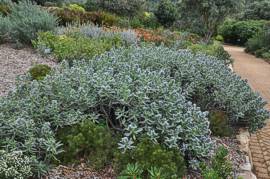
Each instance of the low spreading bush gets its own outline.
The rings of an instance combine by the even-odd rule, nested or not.
[[[32,167],[35,172],[45,170],[51,162],[56,160],[56,156],[61,152],[61,145],[55,137],[55,133],[61,128],[78,123],[87,117],[95,116],[97,122],[105,121],[111,129],[121,132],[121,139],[118,143],[118,148],[125,152],[136,149],[136,145],[142,136],[148,136],[150,140],[170,149],[177,149],[189,163],[194,161],[201,160],[210,155],[213,147],[210,135],[209,124],[206,111],[210,109],[223,110],[228,116],[230,125],[245,124],[252,131],[262,127],[265,120],[269,118],[268,112],[263,108],[265,104],[260,96],[254,93],[247,83],[227,68],[224,64],[204,55],[195,55],[186,51],[176,51],[162,46],[158,47],[149,46],[145,47],[133,47],[115,49],[87,62],[75,60],[71,67],[68,63],[63,63],[42,80],[38,81],[34,80],[29,76],[19,78],[16,88],[5,97],[0,97],[0,135],[1,143],[8,151],[23,150],[25,155],[33,159]]]
[[[50,32],[47,32],[43,33],[39,33],[38,39],[37,40],[33,42],[34,47],[38,49],[42,54],[46,54],[51,53],[59,60],[57,61],[67,60],[71,61],[75,59],[89,59],[97,55],[104,53],[104,52],[109,50],[113,47],[118,47],[123,44],[122,43],[121,38],[118,36],[113,36],[110,38],[102,38],[98,39],[88,38],[85,37],[80,35],[78,36],[72,37],[64,35],[57,36]]]
[[[218,33],[224,38],[224,42],[234,44],[241,45],[245,45],[246,42],[260,31],[265,23],[265,21],[261,20],[252,20],[244,21],[230,20],[226,20],[223,25],[219,27]]]
[[[230,55],[227,51],[224,50],[223,46],[219,43],[215,42],[215,43],[208,45],[210,44],[192,44],[186,48],[193,50],[192,51],[195,53],[203,53],[211,56],[216,57],[216,59],[221,61],[222,62],[226,65],[232,64],[233,61]]]
[[[12,40],[16,42],[17,41],[24,43],[30,44],[32,40],[36,39],[38,31],[46,31],[53,30],[56,26],[57,19],[46,11],[42,9],[38,6],[33,4],[29,1],[25,0],[27,1],[21,1],[17,3],[12,3],[11,6],[11,13],[7,16],[5,20],[9,21],[10,25],[10,29],[9,34]]]
[[[88,164],[92,167],[96,169],[100,169],[112,162],[113,154],[117,147],[117,139],[107,127],[100,124],[95,124],[94,119],[86,119],[78,124],[72,126],[68,126],[61,129],[57,132],[57,139],[63,143],[64,152],[60,154],[59,158],[61,162],[66,163],[75,162],[81,162],[81,158]]]
[[[252,38],[248,40],[247,44],[246,45],[246,51],[254,54],[258,57],[261,57],[270,60],[270,42],[269,44],[270,38],[270,23],[267,23],[261,31]]]
[[[33,66],[35,67],[30,68],[29,72],[31,75],[32,79],[37,80],[43,80],[45,76],[49,74],[51,70],[51,67],[47,65],[43,64],[39,64],[37,65]]]
[[[17,151],[9,152],[2,150],[0,150],[0,178],[3,179],[8,179],[15,178],[19,179],[28,178],[32,175],[30,163],[32,162],[30,158],[24,155],[22,151]]]
[[[148,170],[152,167],[162,168],[163,175],[167,178],[181,178],[185,174],[186,170],[186,165],[184,159],[179,152],[179,150],[171,149],[167,149],[159,144],[158,143],[154,143],[150,140],[146,138],[142,138],[140,142],[135,146],[137,147],[124,153],[119,152],[115,158],[115,165],[117,169],[121,171],[125,169],[126,166],[130,163],[135,163],[139,165],[142,171],[143,178],[148,178]]]

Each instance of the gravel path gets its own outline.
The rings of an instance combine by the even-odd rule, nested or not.
[[[243,78],[248,80],[248,82],[255,91],[259,92],[262,97],[268,102],[266,109],[270,110],[270,65],[266,62],[261,59],[255,57],[244,52],[244,49],[240,47],[224,46],[227,51],[232,55],[233,59],[235,59],[234,64],[234,71],[238,74]],[[270,121],[268,121],[266,126],[260,130],[256,133],[251,135],[250,142],[250,148],[254,169],[258,179],[270,179]]]
[[[0,96],[2,95],[6,95],[10,89],[14,86],[17,74],[18,75],[19,75],[23,74],[28,71],[29,68],[34,65],[42,63],[43,64],[47,64],[53,67],[56,63],[51,59],[42,57],[36,53],[30,48],[26,48],[19,50],[14,49],[10,46],[12,45],[3,44],[5,45],[0,45]]]

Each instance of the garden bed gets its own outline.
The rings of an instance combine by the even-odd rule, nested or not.
[[[35,52],[32,48],[25,47],[25,48],[18,50],[14,49],[11,44],[0,45],[0,68],[1,66],[0,75],[0,95],[5,95],[14,87],[16,79],[17,76],[26,73],[29,69],[32,66],[36,64],[46,64],[50,66],[55,66],[56,64],[53,60],[52,58],[47,58],[43,57]]]

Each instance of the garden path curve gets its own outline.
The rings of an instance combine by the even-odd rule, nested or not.
[[[244,79],[247,79],[249,84],[255,91],[259,92],[262,97],[268,102],[266,109],[270,110],[270,64],[262,60],[244,52],[244,48],[224,45],[225,50],[229,52],[235,61],[233,67],[234,71]],[[258,179],[270,179],[270,119],[264,128],[260,130],[254,134],[251,134],[250,143],[250,148],[252,160],[254,167],[254,171],[256,174]]]

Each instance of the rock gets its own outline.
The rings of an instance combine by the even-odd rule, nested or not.
[[[240,129],[240,134],[236,136],[239,142],[240,142],[240,146],[239,146],[241,151],[243,151],[247,153],[248,154],[250,153],[249,146],[249,140],[250,136],[249,132],[243,129],[241,131]]]
[[[234,72],[233,67],[231,63],[229,66],[229,68],[233,73],[233,70]]]
[[[247,172],[240,173],[236,176],[239,177],[243,179],[257,179],[257,177],[251,172],[245,171]]]
[[[240,168],[241,171],[251,171],[252,169],[252,167],[250,163],[249,162],[247,163],[241,164],[239,168]]]

